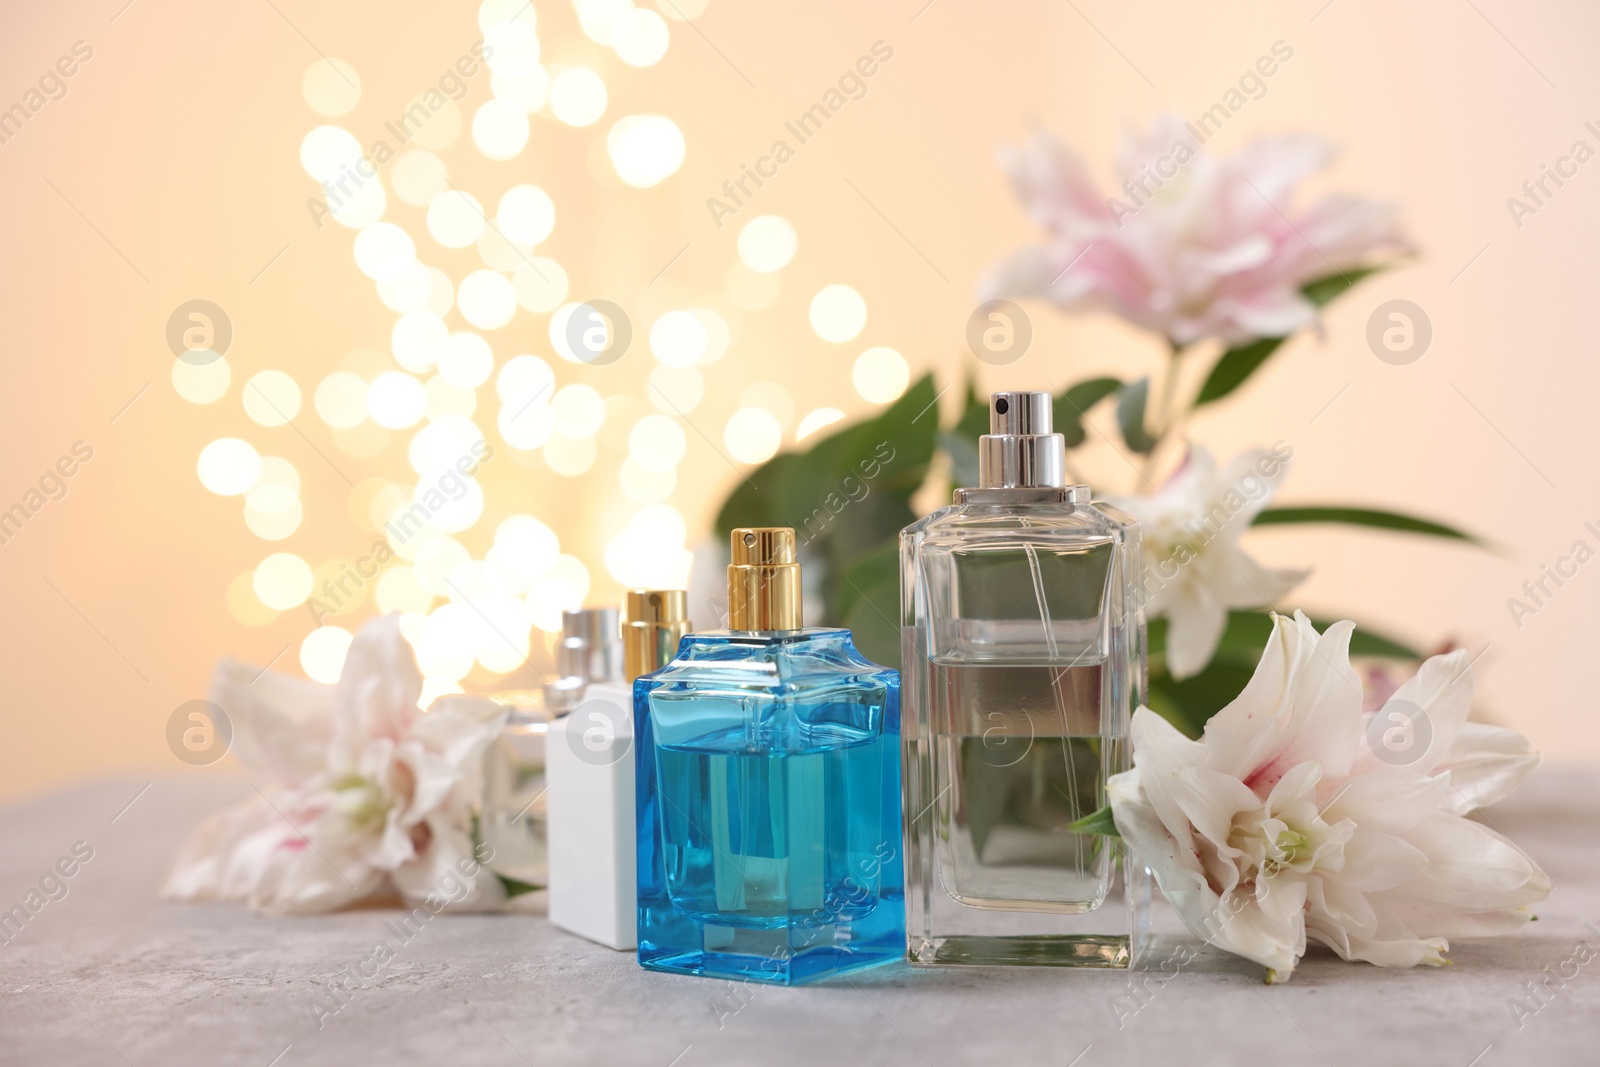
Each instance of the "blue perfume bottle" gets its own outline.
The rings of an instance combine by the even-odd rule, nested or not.
[[[671,663],[634,683],[638,836],[638,954],[647,969],[780,984],[797,984],[905,957],[898,673],[863,660],[844,629],[801,628],[800,572],[792,528],[734,529],[729,583],[729,630],[686,635]]]

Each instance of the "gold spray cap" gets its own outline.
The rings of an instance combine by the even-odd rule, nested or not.
[[[731,532],[731,563],[728,570],[729,629],[737,631],[776,631],[797,630],[802,627],[801,587],[795,530],[783,527],[734,528]]]
[[[671,660],[681,639],[691,627],[687,613],[687,593],[682,590],[631,590],[625,595],[621,624],[625,678],[630,682],[642,675],[655,671]]]

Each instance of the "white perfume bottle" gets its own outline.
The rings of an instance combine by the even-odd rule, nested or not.
[[[548,887],[549,782],[546,763],[552,725],[578,705],[588,684],[620,681],[622,663],[615,608],[564,612],[562,640],[555,653],[558,678],[539,689],[495,693],[493,699],[509,708],[507,723],[486,756],[484,800],[482,806],[480,832],[494,858],[487,864],[517,896]]]
[[[626,594],[621,625],[625,680],[591,683],[572,712],[552,725],[547,742],[549,821],[549,917],[552,924],[617,950],[636,948],[637,913],[636,900],[635,762],[633,750],[633,680],[670,662],[689,626],[685,591],[635,590]]]

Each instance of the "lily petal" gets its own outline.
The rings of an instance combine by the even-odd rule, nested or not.
[[[1167,672],[1175,679],[1184,679],[1199,673],[1211,660],[1226,628],[1227,610],[1205,587],[1197,584],[1187,583],[1170,587],[1169,602],[1162,607],[1169,620],[1166,653]]]
[[[1419,710],[1426,723],[1427,747],[1409,766],[1420,773],[1429,774],[1436,768],[1453,744],[1470,711],[1474,688],[1470,657],[1464,648],[1446,654],[1431,657],[1422,664],[1415,675],[1403,683],[1377,713],[1380,723],[1390,722],[1389,716],[1416,717]],[[1369,750],[1362,757],[1363,761],[1377,761],[1377,756]],[[1412,731],[1421,733],[1418,723],[1412,725]]]
[[[1463,910],[1477,912],[1527,905],[1547,898],[1551,885],[1548,877],[1525,853],[1492,829],[1462,817],[1440,812],[1423,821],[1408,838],[1429,859],[1422,876],[1400,888],[1405,894]]]
[[[1426,777],[1406,770],[1381,767],[1369,772],[1355,775],[1339,783],[1335,792],[1324,801],[1323,817],[1331,821],[1351,819],[1364,829],[1393,834],[1404,834],[1447,804],[1450,782],[1446,776]]]
[[[1506,797],[1525,781],[1542,763],[1542,756],[1532,751],[1527,739],[1515,731],[1485,724],[1466,722],[1461,725],[1451,746],[1440,758],[1438,770],[1448,771],[1450,787],[1449,809],[1456,814],[1466,814],[1473,810],[1491,805]]]
[[[1344,846],[1344,864],[1339,881],[1350,889],[1364,893],[1376,892],[1407,884],[1423,874],[1428,864],[1428,856],[1414,845],[1395,835],[1359,829]]]
[[[1204,746],[1186,737],[1164,718],[1145,706],[1135,710],[1130,724],[1135,766],[1138,772],[1139,792],[1168,831],[1179,836],[1188,835],[1188,821],[1172,792],[1171,783],[1184,769],[1200,766],[1205,756]]]
[[[1229,844],[1234,816],[1238,813],[1260,809],[1263,803],[1247,786],[1236,778],[1201,767],[1191,767],[1172,776],[1170,788],[1175,801],[1195,831],[1207,839],[1225,856],[1238,856],[1240,852]]]
[[[1236,775],[1258,790],[1268,789],[1292,766],[1308,761],[1319,762],[1330,779],[1348,775],[1362,731],[1360,681],[1349,663],[1348,645],[1353,623],[1337,622],[1320,636],[1303,613],[1297,612],[1294,621],[1274,615],[1274,630],[1251,682],[1236,700],[1214,715],[1205,728],[1209,767]]]

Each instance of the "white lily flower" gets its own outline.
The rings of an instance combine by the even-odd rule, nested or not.
[[[500,732],[505,713],[488,704],[480,715],[457,702],[422,713],[417,706],[423,683],[410,647],[400,633],[396,614],[369,621],[354,637],[337,687],[265,674],[232,661],[222,661],[214,678],[212,699],[230,715],[239,754],[261,795],[200,825],[185,846],[163,891],[168,898],[184,900],[245,900],[262,911],[295,913],[333,910],[393,887],[409,899],[465,908],[493,906],[505,897],[497,880],[482,867],[471,837],[473,803],[480,794],[484,753]]]
[[[1539,866],[1503,836],[1464,815],[1511,792],[1540,762],[1518,733],[1465,722],[1473,694],[1470,663],[1464,650],[1430,658],[1376,714],[1362,714],[1362,688],[1347,656],[1352,623],[1338,622],[1321,635],[1299,611],[1293,620],[1280,616],[1254,675],[1239,697],[1211,718],[1200,741],[1191,740],[1146,707],[1136,710],[1132,723],[1134,769],[1111,778],[1108,791],[1117,829],[1196,937],[1265,965],[1269,981],[1288,979],[1310,939],[1328,946],[1344,959],[1397,967],[1444,963],[1449,937],[1486,935],[1515,929],[1530,917],[1527,906],[1548,896],[1551,882]]]
[[[1241,549],[1237,540],[1272,498],[1287,472],[1289,452],[1286,446],[1244,452],[1220,472],[1208,449],[1194,444],[1174,475],[1150,496],[1113,498],[1113,502],[1140,522],[1144,534],[1145,578],[1143,590],[1145,612],[1169,619],[1165,653],[1168,673],[1177,680],[1197,674],[1210,662],[1225,629],[1229,609],[1268,605],[1304,579],[1307,570],[1265,568]]]

